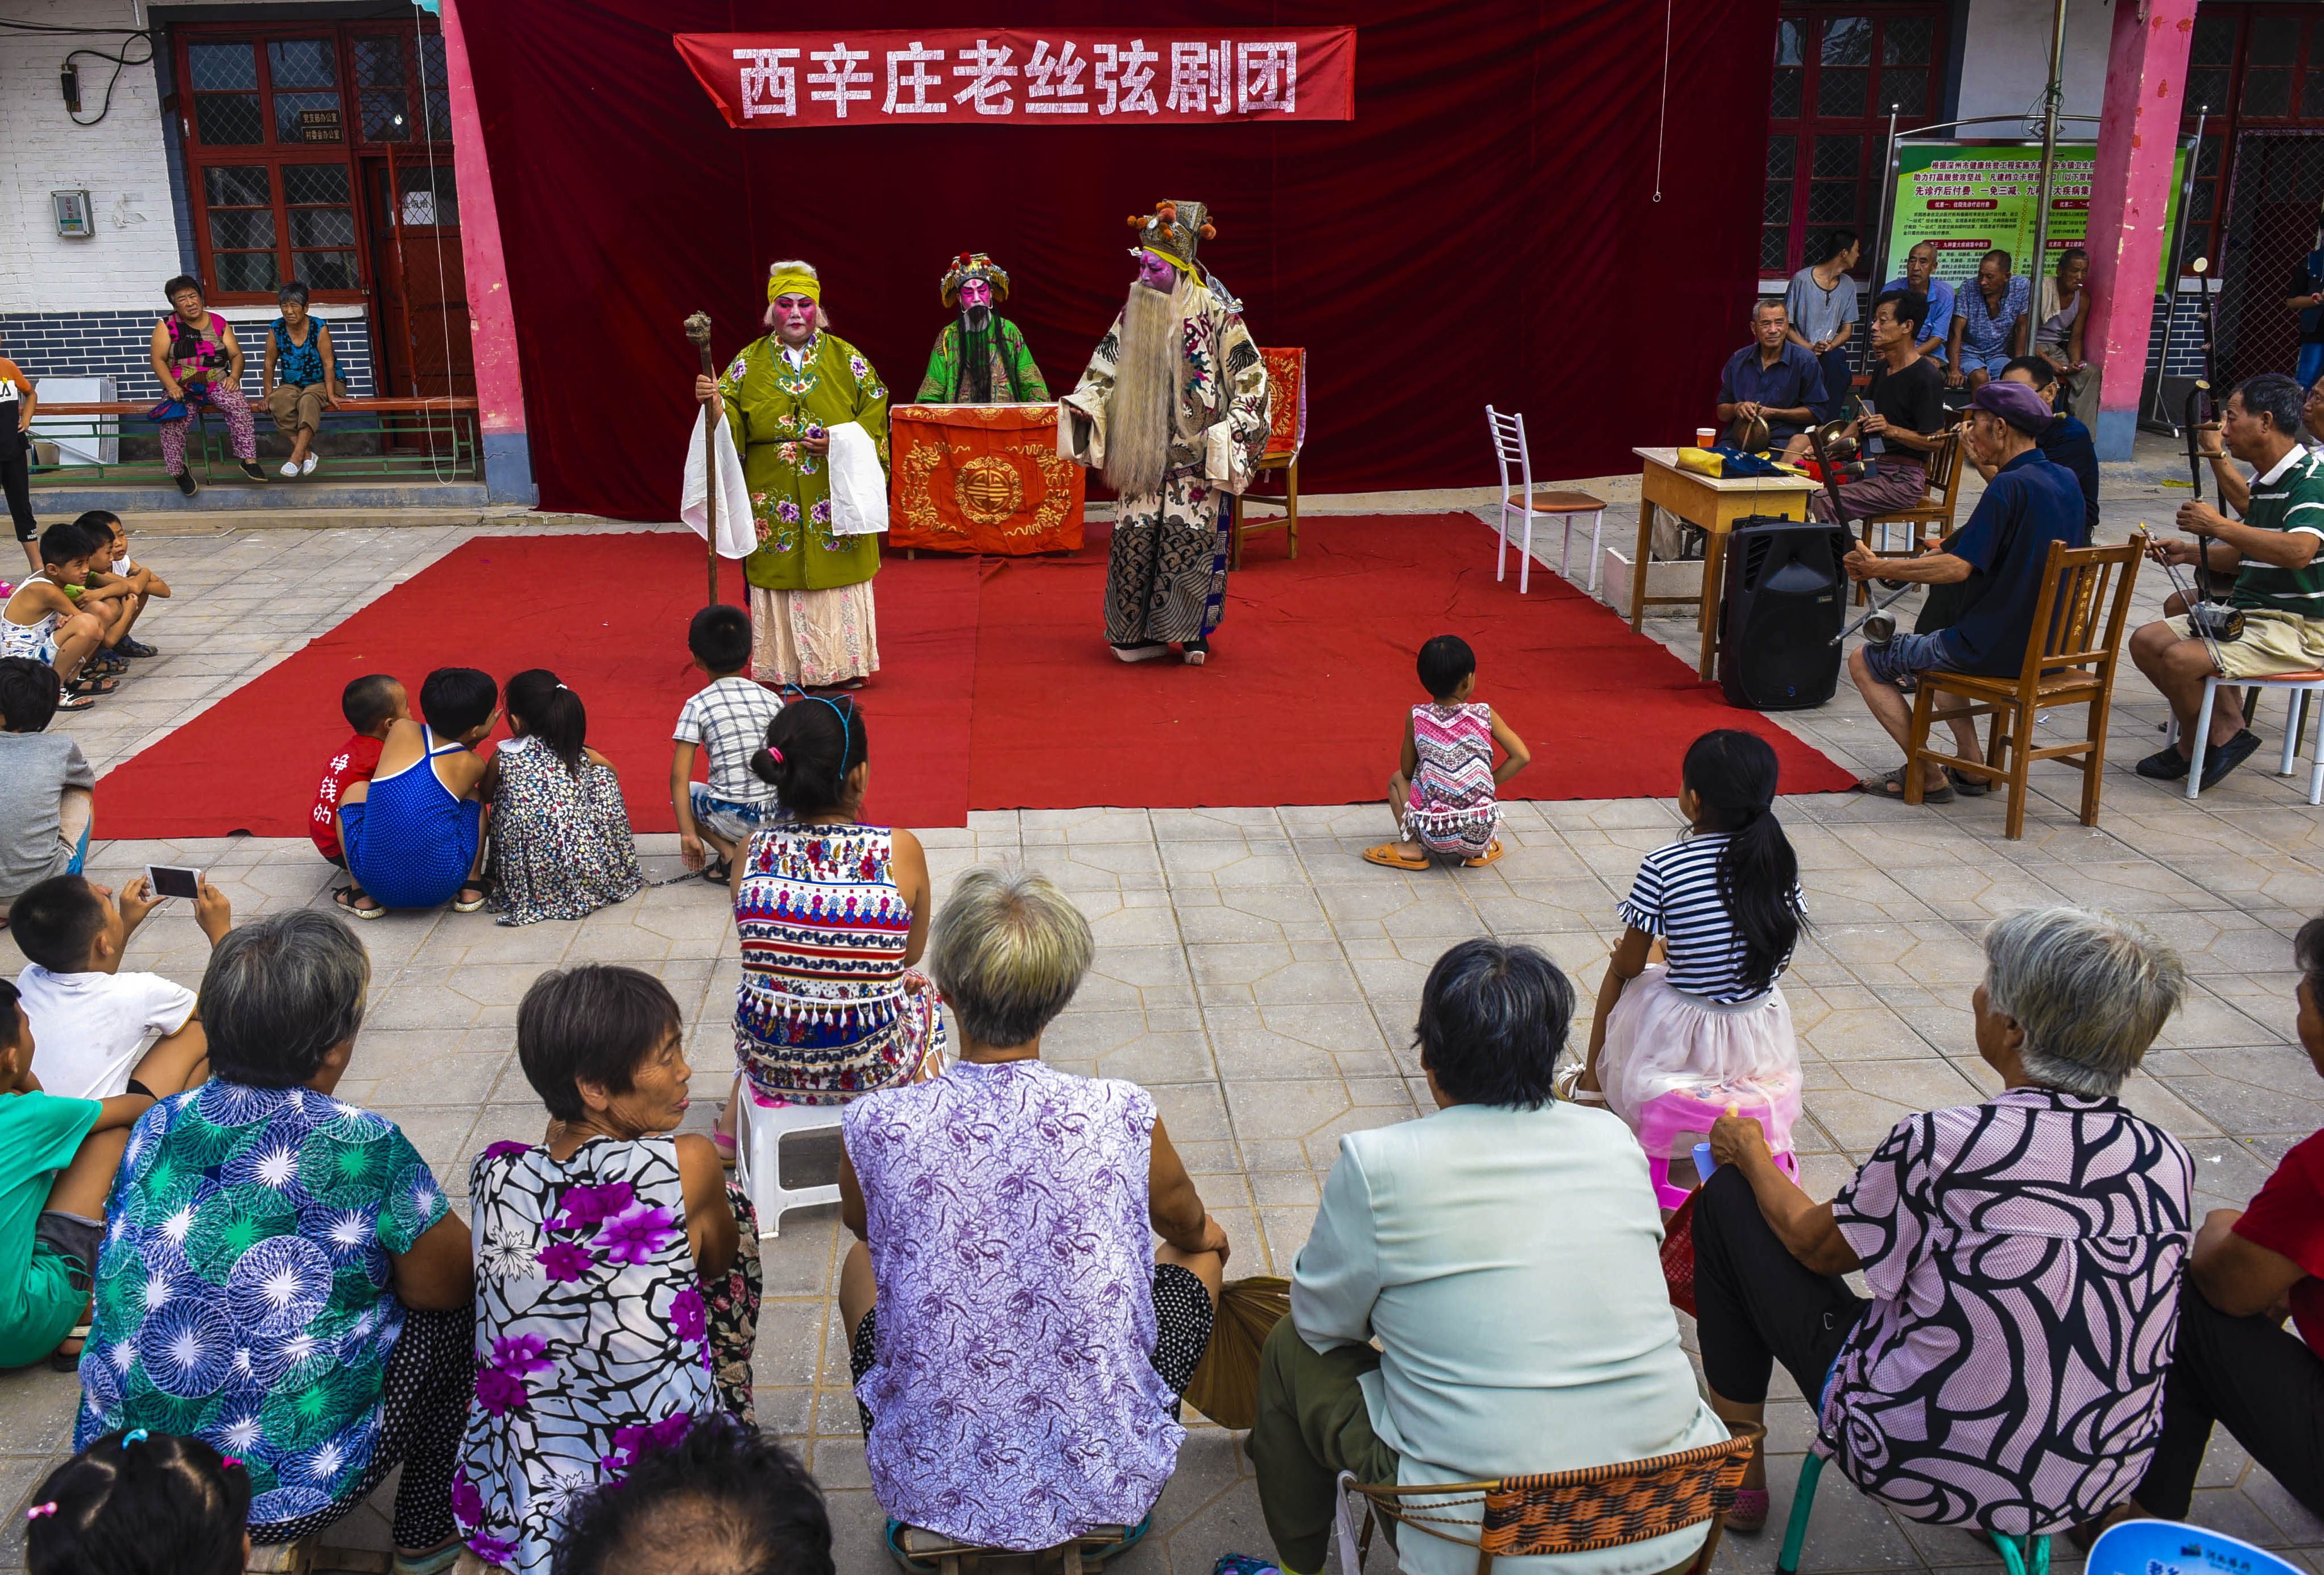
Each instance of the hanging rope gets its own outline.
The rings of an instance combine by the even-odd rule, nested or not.
[[[414,59],[420,96],[420,109],[425,152],[437,272],[437,291],[440,294],[445,281],[442,198],[438,170],[423,23],[427,14],[414,6]],[[408,348],[411,348],[410,327],[413,299],[403,243],[404,193],[392,189],[389,198],[393,207],[394,235],[399,271],[403,277]],[[439,484],[448,481],[437,440],[433,410],[424,403],[420,412],[432,474]],[[442,337],[444,373],[448,395],[453,370],[448,310],[438,314]],[[456,419],[447,408],[447,438],[456,439]],[[414,395],[420,394],[416,365],[412,370]],[[466,310],[465,291],[459,308]]]
[[[1657,123],[1657,144],[1654,188],[1652,201],[1658,205],[1663,199],[1661,182],[1665,148],[1665,124],[1666,118],[1668,84],[1672,32],[1672,9],[1675,0],[1665,0],[1665,35],[1663,53],[1661,97]]]

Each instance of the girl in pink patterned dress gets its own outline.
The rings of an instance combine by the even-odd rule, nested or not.
[[[1362,856],[1369,861],[1403,870],[1428,870],[1434,853],[1459,858],[1466,868],[1489,864],[1502,856],[1502,845],[1493,834],[1500,818],[1496,789],[1530,762],[1528,748],[1487,705],[1471,700],[1476,685],[1476,659],[1471,647],[1457,636],[1441,635],[1427,640],[1417,656],[1418,677],[1433,697],[1431,704],[1413,707],[1402,743],[1400,768],[1389,779],[1388,805],[1403,834],[1399,842],[1370,847]],[[1504,757],[1497,769],[1492,757],[1497,742]]]

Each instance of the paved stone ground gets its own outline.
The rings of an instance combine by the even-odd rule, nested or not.
[[[1535,941],[1575,973],[1588,1000],[1617,929],[1612,909],[1641,856],[1679,828],[1666,800],[1515,805],[1495,868],[1409,876],[1366,865],[1355,855],[1388,829],[1378,806],[977,813],[967,829],[924,831],[939,887],[973,862],[1019,862],[1054,876],[1086,907],[1101,943],[1096,970],[1046,1046],[1055,1064],[1145,1082],[1237,1248],[1231,1272],[1288,1271],[1342,1132],[1416,1116],[1426,1104],[1408,1044],[1419,981],[1447,944],[1480,931]],[[2289,1144],[2324,1124],[2324,1091],[2293,1043],[2290,935],[2324,903],[2324,817],[2260,758],[2194,806],[2131,775],[2163,713],[2135,673],[2121,685],[2100,825],[2078,824],[2072,773],[2039,769],[2024,839],[2004,842],[1997,797],[1917,812],[1854,796],[1788,797],[1780,809],[1800,854],[1814,927],[1787,980],[1810,1086],[1799,1136],[1808,1186],[1822,1196],[1907,1112],[1975,1099],[1995,1081],[1975,1056],[1968,1007],[1984,923],[2015,906],[2064,898],[2137,913],[2184,950],[2197,986],[2128,1094],[2199,1156],[2203,1207],[2241,1202]],[[342,1095],[395,1118],[457,1197],[469,1156],[497,1138],[537,1138],[544,1119],[513,1061],[513,1005],[540,969],[579,960],[624,960],[659,972],[687,1009],[700,1123],[724,1092],[736,948],[720,896],[690,881],[655,889],[578,924],[499,929],[485,916],[399,915],[362,928],[374,967],[373,1009]],[[67,723],[103,769],[452,548],[466,530],[254,531],[146,544],[180,594],[142,631],[166,649],[118,699]],[[757,1359],[761,1421],[796,1442],[832,1496],[843,1571],[869,1575],[885,1568],[831,1299],[842,1234],[828,1209],[792,1215],[765,1254],[767,1298]],[[1126,1575],[1203,1575],[1221,1551],[1267,1551],[1248,1467],[1230,1433],[1195,1427],[1146,1545],[1120,1561]],[[304,843],[244,838],[179,844],[100,843],[91,870],[109,880],[161,860],[207,865],[244,916],[327,900],[328,871]],[[1992,1555],[1962,1534],[1905,1524],[1834,1480],[1819,1503],[1806,1564],[1814,1572],[1993,1567]],[[22,1504],[65,1448],[78,1389],[69,1377],[29,1369],[0,1376],[0,1572],[22,1567]],[[2196,1518],[2288,1552],[2324,1575],[2324,1528],[2222,1436],[2208,1460]],[[1870,769],[1895,759],[1853,694],[1783,720],[1844,763]],[[2109,534],[2175,508],[2167,456],[2108,468]],[[206,952],[188,914],[162,910],[134,942],[130,963],[194,981]],[[1811,1424],[1788,1389],[1773,1413],[1777,1524]],[[1773,1535],[1730,1540],[1721,1569],[1766,1570],[1775,1559]],[[336,1534],[349,1545],[384,1545],[385,1520],[369,1506]],[[1609,484],[1609,533],[1635,530],[1635,483]],[[794,1184],[833,1164],[829,1140],[792,1146]],[[678,873],[673,837],[641,839],[650,876]],[[1673,619],[1648,627],[1689,657],[1692,629]],[[1550,717],[1527,726],[1537,751],[1556,748]],[[633,791],[657,791],[659,768],[631,767]]]

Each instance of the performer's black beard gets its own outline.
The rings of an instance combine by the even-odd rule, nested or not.
[[[964,402],[986,403],[991,402],[992,310],[989,306],[964,308],[960,315],[960,334],[962,352],[960,387],[956,394]]]

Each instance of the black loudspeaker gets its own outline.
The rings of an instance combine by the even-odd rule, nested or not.
[[[1813,708],[1830,700],[1836,689],[1843,651],[1831,639],[1841,629],[1848,584],[1841,562],[1853,544],[1849,532],[1818,521],[1753,517],[1738,521],[1727,540],[1717,675],[1725,698],[1733,706],[1767,711]]]

